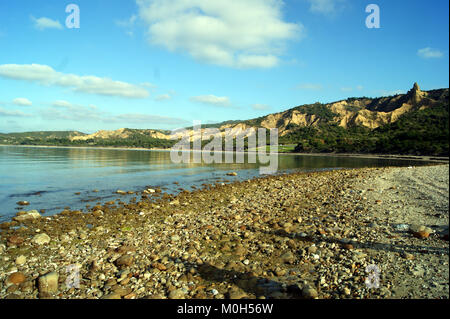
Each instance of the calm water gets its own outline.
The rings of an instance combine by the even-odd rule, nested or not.
[[[224,179],[233,180],[250,178],[259,176],[259,164],[175,164],[171,162],[169,151],[150,151],[76,148],[52,148],[0,146],[0,222],[11,219],[20,209],[15,202],[25,200],[31,203],[25,210],[38,209],[46,209],[45,216],[60,212],[67,206],[73,209],[85,209],[87,204],[91,206],[118,198],[125,198],[113,193],[118,189],[129,191],[141,191],[146,187],[162,187],[164,191],[174,193],[181,187],[188,189],[193,185],[201,187],[202,183],[214,182]],[[279,155],[279,173],[328,169],[386,166],[397,166],[420,165],[425,163],[397,160],[310,156]],[[232,171],[238,172],[237,178],[224,175]],[[74,195],[78,191],[82,195]],[[179,181],[179,186],[173,183]],[[94,193],[94,188],[100,192]]]

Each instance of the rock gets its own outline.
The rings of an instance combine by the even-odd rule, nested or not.
[[[308,253],[313,254],[317,251],[318,247],[317,249],[317,246],[313,245],[308,248]]]
[[[406,259],[409,260],[413,260],[415,258],[414,255],[406,252],[402,252],[401,256]]]
[[[18,200],[17,205],[22,206],[26,206],[30,204],[28,201],[19,201]]]
[[[134,260],[134,258],[130,255],[124,255],[122,256],[116,260],[115,265],[121,267],[128,267],[132,265]]]
[[[40,245],[46,244],[50,242],[51,239],[50,238],[47,234],[43,233],[41,234],[35,235],[32,240],[32,244],[33,243]]]
[[[343,248],[347,250],[352,250],[354,248],[352,244],[346,243],[348,244],[343,244]]]
[[[409,229],[413,236],[420,239],[424,239],[429,237],[433,232],[434,231],[430,228],[422,225],[411,225]]]
[[[117,190],[116,193],[121,195],[125,195],[128,193],[122,190]]]
[[[37,219],[41,217],[41,214],[36,210],[30,210],[30,211],[20,214],[13,218],[13,220],[20,222]]]
[[[425,239],[429,237],[430,233],[429,233],[425,231],[420,231],[418,232],[413,232],[413,236],[420,239]]]
[[[180,236],[176,235],[174,235],[170,237],[170,240],[175,242],[180,240]]]
[[[21,265],[25,264],[27,260],[25,256],[21,255],[22,256],[17,257],[15,261],[15,262],[17,265]]]
[[[160,263],[154,263],[153,262],[152,267],[157,269],[161,271],[163,271],[167,270],[167,267],[164,265]]]
[[[24,241],[24,239],[18,236],[14,235],[12,236],[11,236],[7,239],[7,243],[11,245],[13,245],[20,246]]]
[[[226,174],[228,176],[237,176],[237,173],[235,172],[231,172]]]
[[[248,295],[246,293],[239,289],[231,289],[228,294],[229,295],[229,299],[243,299],[248,298]]]
[[[55,294],[58,290],[58,282],[59,276],[57,272],[51,272],[38,278],[38,288],[40,293],[47,294]]]
[[[290,252],[288,252],[280,256],[280,260],[284,263],[290,264],[294,263],[295,259],[295,256]]]
[[[409,225],[407,224],[398,224],[394,226],[395,230],[400,231],[408,231],[409,229]]]
[[[24,274],[20,272],[15,272],[8,276],[7,281],[7,283],[11,284],[18,285],[24,282],[25,282],[26,278]]]
[[[304,298],[313,299],[318,297],[318,293],[317,293],[316,289],[311,286],[305,286],[302,290],[302,295]]]
[[[185,293],[183,289],[181,288],[179,289],[177,289],[170,292],[168,298],[171,299],[184,299],[185,297]]]

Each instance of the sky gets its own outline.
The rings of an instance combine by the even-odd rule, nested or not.
[[[407,92],[417,81],[422,90],[449,88],[449,1],[443,0],[213,0],[0,0],[0,132],[74,130],[90,133],[104,129],[135,128],[174,129],[191,125],[194,120],[203,123],[215,123],[227,120],[245,120],[283,111],[299,105],[319,102],[326,103],[353,97],[375,97]],[[365,10],[369,4],[375,4],[378,10]]]

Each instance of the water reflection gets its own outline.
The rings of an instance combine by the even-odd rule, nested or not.
[[[100,198],[102,202],[118,197],[114,193],[117,189],[130,190],[141,190],[148,185],[164,187],[170,192],[175,192],[181,187],[188,189],[192,186],[199,186],[206,181],[212,182],[221,179],[246,179],[259,176],[259,167],[269,164],[248,163],[248,155],[245,156],[245,163],[239,164],[224,163],[226,157],[223,153],[223,163],[205,164],[192,163],[193,155],[191,153],[191,163],[172,164],[169,151],[121,150],[115,149],[30,147],[0,146],[0,221],[8,219],[17,211],[16,201],[27,200],[32,204],[25,209],[45,209],[48,214],[59,212],[62,207],[69,206],[74,209],[81,209],[86,206],[81,199]],[[279,172],[315,170],[323,169],[391,166],[422,165],[426,162],[404,161],[400,160],[318,156],[280,155],[278,159]],[[237,177],[224,176],[229,170],[239,172]],[[92,194],[93,189],[99,189],[98,193]],[[74,195],[80,191],[82,195]]]

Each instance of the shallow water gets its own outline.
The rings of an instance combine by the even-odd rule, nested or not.
[[[45,215],[57,214],[66,208],[85,210],[87,205],[91,206],[118,198],[127,199],[137,195],[123,197],[114,193],[119,189],[126,191],[141,191],[147,187],[161,187],[164,191],[172,193],[177,192],[179,188],[189,189],[194,186],[202,187],[200,184],[226,180],[242,180],[260,176],[259,171],[260,164],[173,164],[168,151],[127,150],[83,148],[54,148],[7,146],[0,146],[0,222],[11,219],[19,210],[46,209]],[[392,166],[422,165],[426,162],[385,159],[373,159],[323,156],[279,155],[278,166],[278,174],[294,171],[311,171],[329,169]],[[31,204],[21,208],[15,203],[26,200]],[[234,171],[238,172],[238,177],[229,177],[224,174]]]

